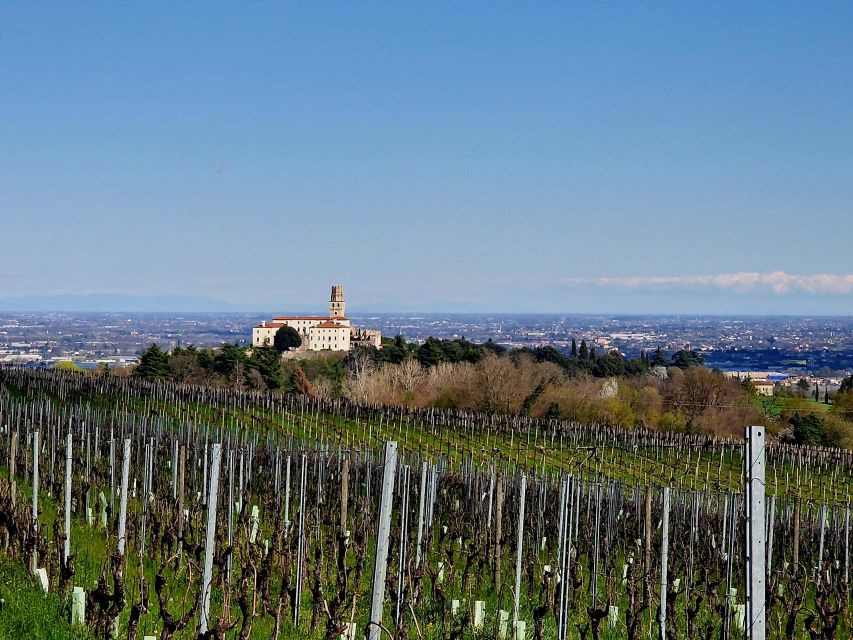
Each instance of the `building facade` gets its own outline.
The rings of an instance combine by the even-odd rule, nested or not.
[[[282,327],[289,326],[298,332],[302,341],[299,351],[349,351],[358,346],[373,346],[381,349],[381,333],[377,330],[357,329],[345,315],[346,305],[342,285],[333,285],[331,292],[328,316],[278,316],[273,318],[271,322],[264,322],[253,328],[252,346],[272,345],[277,331]]]

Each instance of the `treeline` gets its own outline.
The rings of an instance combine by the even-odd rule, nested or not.
[[[647,373],[657,367],[667,367],[674,366],[684,369],[703,364],[701,356],[693,350],[679,350],[670,358],[660,347],[651,354],[641,351],[638,359],[627,359],[616,349],[600,355],[582,339],[579,345],[576,340],[572,340],[570,353],[566,354],[551,346],[527,347],[511,352],[531,355],[536,362],[550,362],[558,365],[569,375],[589,374],[595,377],[638,376]],[[401,335],[393,339],[386,339],[381,350],[370,349],[374,362],[399,364],[410,358],[417,360],[423,366],[428,367],[443,363],[477,363],[486,355],[500,355],[508,352],[507,348],[495,343],[490,339],[482,344],[473,343],[465,339],[438,339],[431,337],[419,344],[407,342]]]
[[[138,365],[118,374],[127,374],[144,379],[166,379],[179,383],[198,384],[208,386],[229,387],[234,389],[279,390],[287,392],[314,394],[314,390],[308,376],[334,381],[338,385],[343,384],[344,370],[342,359],[333,357],[321,358],[311,361],[308,374],[296,361],[283,361],[280,353],[274,346],[266,346],[250,348],[224,342],[219,348],[176,347],[170,352],[163,351],[157,344],[153,344],[142,351]]]
[[[829,409],[820,413],[806,400],[785,403],[779,411],[768,411],[751,386],[704,367],[701,357],[693,351],[679,351],[670,356],[659,349],[631,360],[614,351],[600,355],[583,340],[567,354],[549,346],[510,350],[491,341],[479,344],[461,338],[449,340],[431,338],[417,345],[399,337],[386,341],[382,349],[360,348],[347,353],[312,353],[286,358],[273,346],[251,348],[227,343],[218,348],[178,347],[167,353],[154,343],[142,352],[138,366],[111,373],[149,379],[161,378],[177,382],[242,389],[273,390],[331,398],[344,397],[359,403],[439,408],[490,413],[513,414],[629,428],[642,427],[670,431],[740,436],[746,424],[766,424],[771,431],[789,442],[853,447],[853,379],[845,382]]]
[[[345,379],[345,371],[357,372],[368,360],[371,367],[413,361],[425,369],[443,364],[476,364],[486,357],[508,355],[512,357],[527,356],[539,363],[554,363],[569,377],[585,375],[602,378],[642,375],[654,370],[674,366],[684,369],[703,364],[701,358],[695,351],[679,351],[670,358],[659,348],[652,357],[642,351],[638,359],[625,359],[616,349],[600,356],[582,340],[579,347],[573,339],[571,354],[565,354],[550,345],[510,350],[490,340],[479,344],[463,339],[438,339],[431,337],[421,343],[408,342],[401,336],[384,341],[382,350],[364,346],[345,355],[333,352],[307,355],[297,361],[283,360],[280,355],[299,343],[280,347],[277,335],[275,344],[258,347],[247,347],[224,342],[219,348],[176,347],[169,353],[153,343],[141,352],[139,364],[133,369],[133,376],[146,379],[164,378],[178,382],[222,386],[277,389],[296,391],[304,389],[304,377],[311,381],[322,378],[340,391]]]
[[[529,353],[539,362],[552,362],[558,365],[570,375],[590,374],[594,377],[604,378],[626,376],[640,376],[658,368],[676,367],[685,370],[691,367],[703,365],[703,360],[697,352],[690,350],[679,350],[670,359],[662,349],[658,348],[652,356],[642,350],[638,359],[625,359],[618,350],[612,350],[601,356],[597,355],[594,346],[588,349],[585,341],[581,341],[580,348],[573,339],[570,356],[550,346],[522,349],[522,353]]]

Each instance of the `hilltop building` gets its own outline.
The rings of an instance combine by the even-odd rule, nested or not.
[[[381,347],[381,333],[377,330],[361,329],[355,328],[345,314],[346,306],[342,285],[333,285],[331,291],[328,316],[278,316],[273,318],[271,322],[264,322],[253,328],[252,342],[253,346],[272,345],[277,331],[281,328],[287,326],[294,328],[299,334],[302,340],[302,344],[298,351],[348,351],[359,346],[368,346]]]

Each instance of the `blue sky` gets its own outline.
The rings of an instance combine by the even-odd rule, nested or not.
[[[850,313],[853,308],[853,50],[852,3],[587,3],[570,6],[540,3],[20,3],[0,7],[0,296],[105,293],[204,296],[263,310],[321,306],[333,281],[345,284],[351,307],[364,310],[601,312]]]

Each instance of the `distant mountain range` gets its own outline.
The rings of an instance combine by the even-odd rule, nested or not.
[[[140,296],[104,293],[83,295],[30,295],[6,298],[0,298],[0,311],[13,312],[162,312],[245,312],[249,310],[246,305],[235,304],[201,296],[163,295]]]

